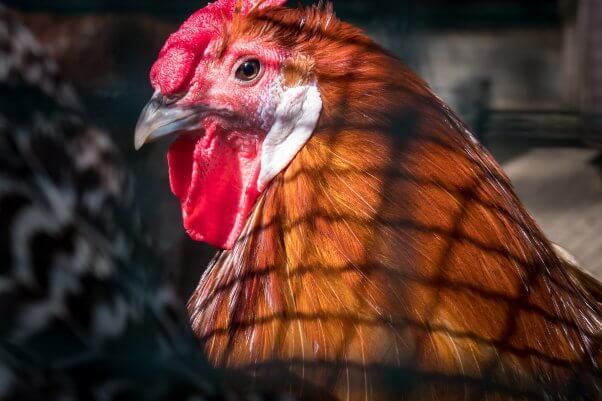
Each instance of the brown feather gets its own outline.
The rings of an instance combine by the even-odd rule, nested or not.
[[[379,47],[357,29],[334,18],[330,9],[267,9],[253,12],[231,32],[235,37],[264,38],[312,60],[311,67],[325,103],[319,125],[312,138],[283,173],[276,178],[259,201],[240,240],[231,251],[218,253],[188,304],[192,323],[214,365],[233,369],[252,368],[258,376],[277,377],[296,394],[315,400],[320,391],[344,400],[421,399],[598,399],[601,321],[599,304],[591,288],[599,292],[599,283],[589,285],[555,255],[551,245],[518,200],[508,180],[486,150],[478,144],[457,117],[401,62]]]

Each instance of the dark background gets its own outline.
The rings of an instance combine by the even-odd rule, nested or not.
[[[337,14],[343,18],[363,19],[388,17],[402,13],[407,13],[410,8],[416,10],[431,23],[441,26],[466,26],[466,24],[489,27],[493,24],[546,24],[558,22],[558,0],[424,0],[419,2],[374,0],[369,2],[361,0],[336,1]],[[177,0],[173,1],[141,0],[58,0],[51,2],[40,0],[5,0],[5,4],[27,11],[41,11],[57,13],[106,12],[140,12],[176,20],[198,9],[201,2],[194,0]],[[289,2],[289,7],[298,4],[313,4],[313,2],[305,0],[297,2]]]

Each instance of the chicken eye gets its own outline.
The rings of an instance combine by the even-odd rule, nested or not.
[[[255,59],[250,59],[244,61],[238,68],[236,71],[235,76],[238,80],[247,82],[252,80],[256,78],[259,74],[261,67],[259,60]]]

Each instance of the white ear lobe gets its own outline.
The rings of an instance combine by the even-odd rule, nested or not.
[[[275,113],[275,121],[263,142],[261,156],[261,167],[257,183],[258,190],[262,191],[271,180],[290,163],[295,156],[308,140],[316,127],[322,107],[322,102],[319,91],[316,85],[313,83],[309,85],[293,87],[284,91]]]

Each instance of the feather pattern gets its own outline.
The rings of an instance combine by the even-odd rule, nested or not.
[[[458,118],[427,86],[398,60],[367,38],[361,31],[334,18],[331,8],[266,8],[241,19],[230,35],[271,42],[310,59],[323,104],[322,114],[312,138],[262,195],[233,250],[219,252],[187,305],[194,330],[203,341],[210,360],[219,367],[255,369],[256,374],[281,376],[294,394],[311,399],[333,398],[345,400],[422,399],[452,400],[467,399],[596,399],[600,393],[600,341],[602,322],[596,290],[565,265],[519,201],[504,173]]]

